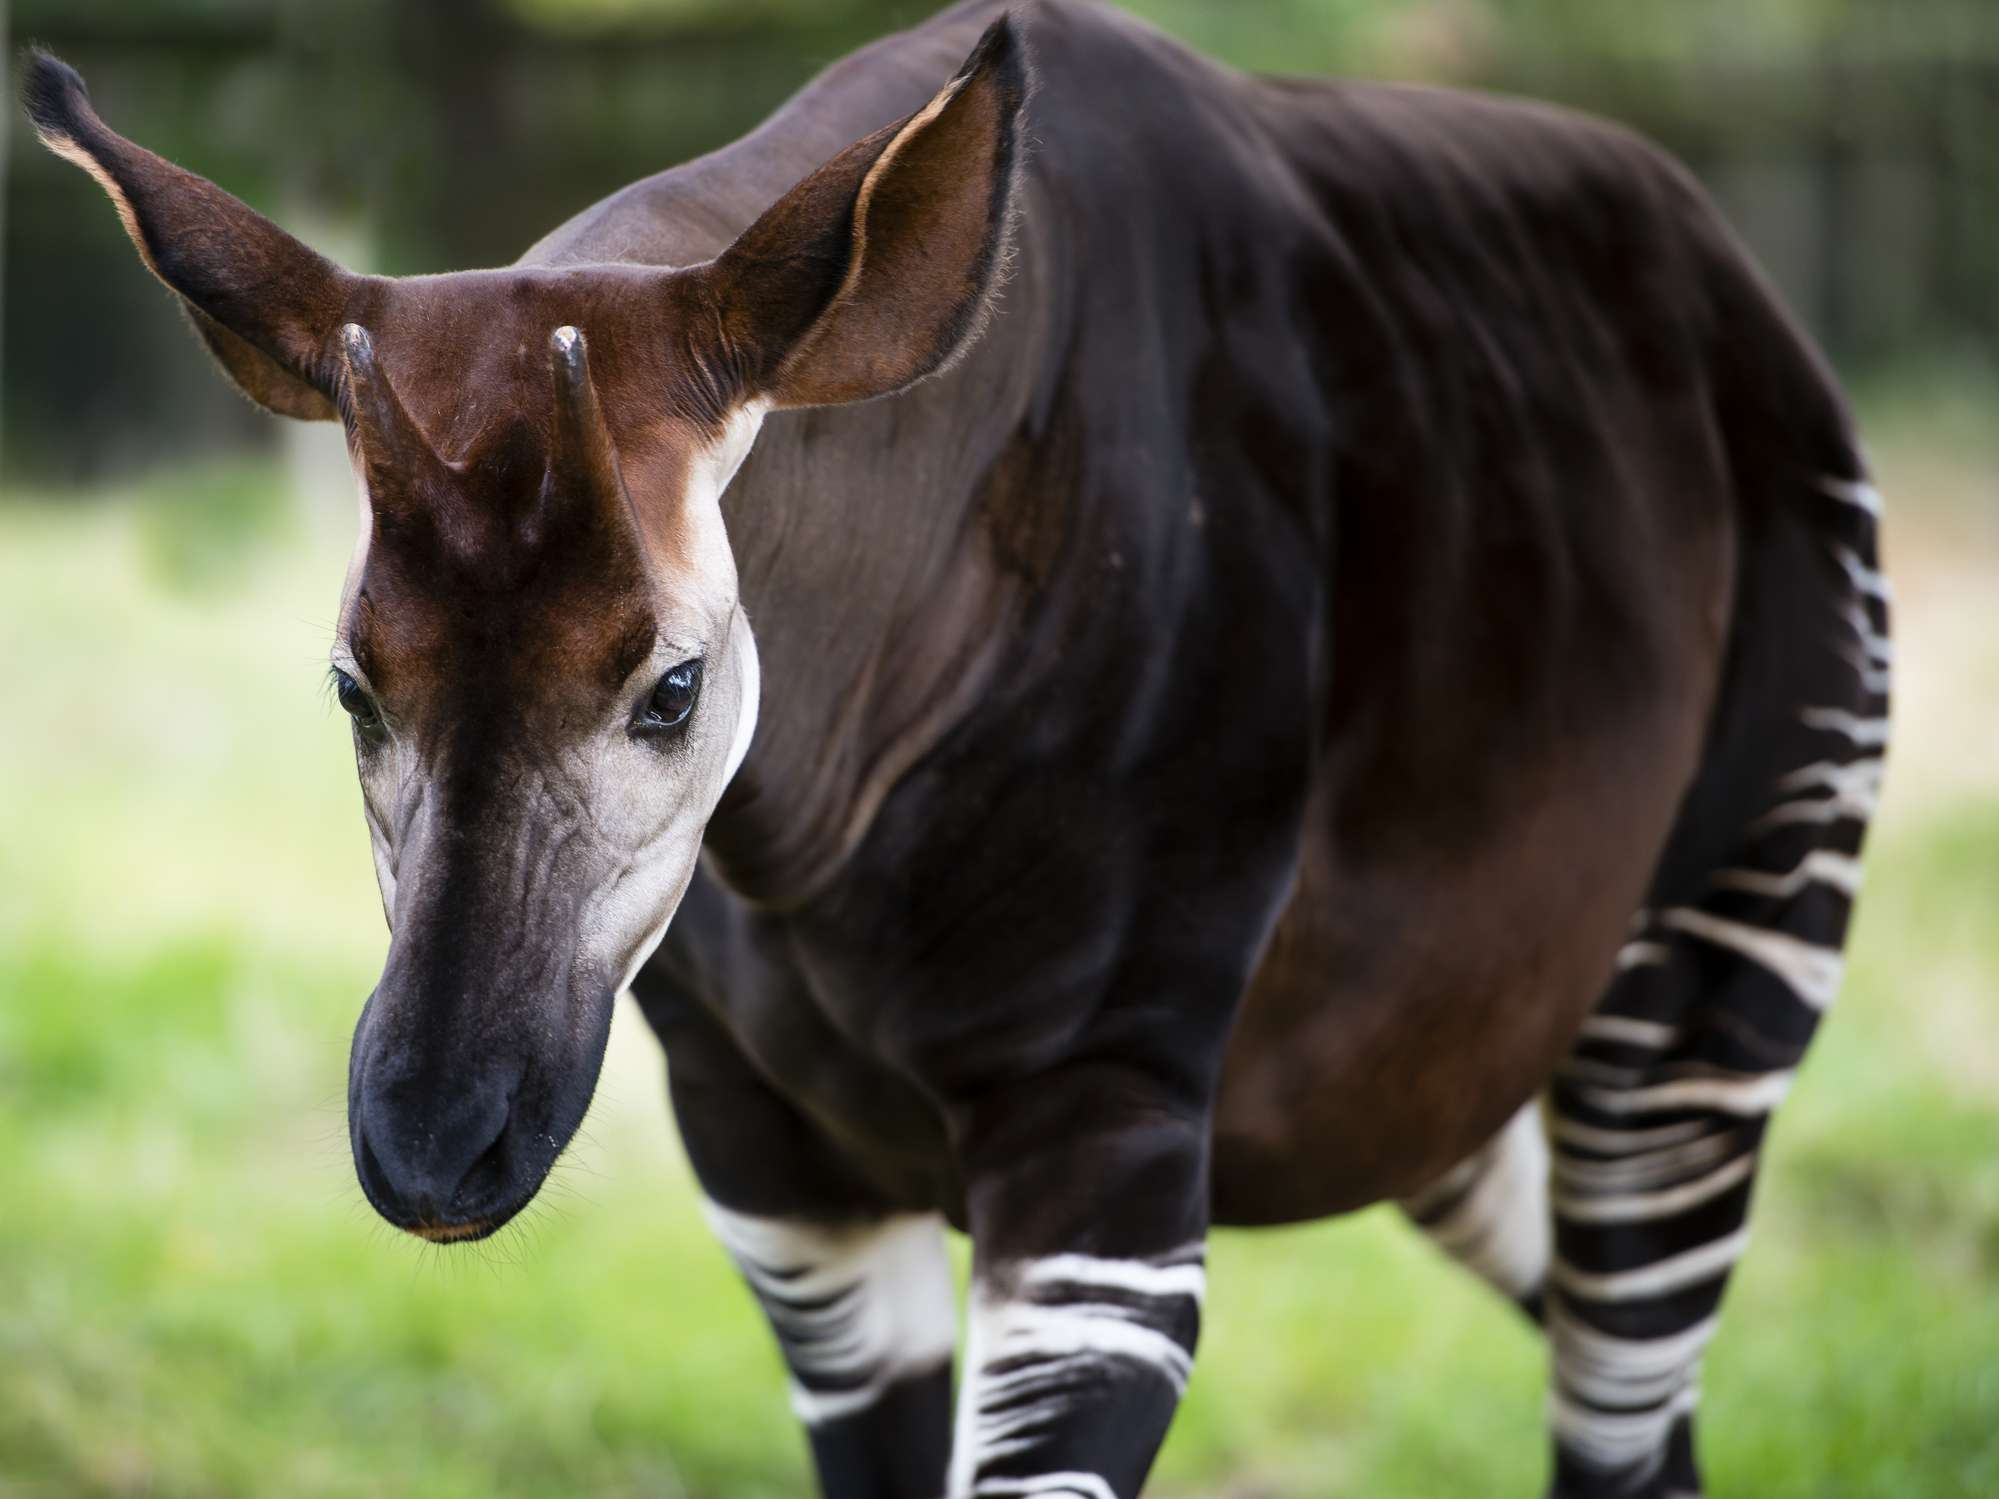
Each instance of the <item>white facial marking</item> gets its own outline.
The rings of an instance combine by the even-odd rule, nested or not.
[[[609,871],[601,887],[586,893],[577,932],[578,972],[606,975],[624,988],[658,947],[693,873],[707,819],[749,751],[758,717],[762,679],[754,637],[736,598],[735,564],[720,509],[721,495],[747,457],[768,407],[756,402],[732,414],[719,441],[691,456],[680,506],[686,545],[677,574],[662,585],[662,644],[624,697],[643,691],[645,673],[662,673],[698,648],[704,662],[701,695],[683,741],[666,752],[630,735],[623,696],[606,722],[582,743],[548,746],[547,776],[589,807],[588,826],[602,846],[598,863]],[[393,927],[402,849],[430,796],[429,770],[393,732],[387,743],[361,757],[360,771],[378,880]],[[342,595],[343,640],[360,588],[373,529],[371,499],[364,476],[358,482],[359,528]],[[366,681],[343,645],[334,649],[335,665]],[[565,353],[581,335],[571,326],[554,335]]]
[[[749,622],[739,607],[732,621],[732,637],[739,665],[740,681],[737,722],[723,777],[724,787],[733,780],[749,750],[759,716],[761,689],[760,659]]]

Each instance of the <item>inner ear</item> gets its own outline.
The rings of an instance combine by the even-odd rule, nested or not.
[[[329,395],[292,372],[182,298],[182,303],[191,323],[225,374],[253,402],[275,413],[303,420],[337,420],[338,407]]]
[[[752,394],[780,407],[838,404],[891,394],[950,365],[976,338],[1003,273],[1029,73],[1012,18],[1003,17],[989,28],[959,73],[922,110],[850,147],[784,195],[708,271],[725,333],[747,371]]]

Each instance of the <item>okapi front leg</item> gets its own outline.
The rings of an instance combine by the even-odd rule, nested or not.
[[[791,1377],[792,1405],[805,1426],[824,1499],[937,1499],[944,1485],[951,1433],[951,1363],[957,1324],[956,1296],[940,1218],[881,1195],[798,1109],[766,1083],[708,1011],[688,998],[678,977],[661,964],[642,973],[634,991],[672,1059],[668,1078],[681,1137],[706,1199],[705,1215],[765,1310]],[[710,892],[698,882],[689,900],[703,902]]]
[[[706,1208],[711,1225],[759,1299],[776,1336],[792,1380],[792,1408],[806,1426],[822,1490],[828,1499],[934,1499],[947,1456],[956,1305],[939,1217],[915,1214],[835,1226],[753,1217],[710,1204]]]
[[[948,1493],[953,1499],[1130,1499],[1139,1492],[1189,1379],[1204,1295],[1205,1130],[1175,1118],[1144,1120],[1102,1132],[1050,1129],[1041,1146],[973,1178],[974,1277]]]

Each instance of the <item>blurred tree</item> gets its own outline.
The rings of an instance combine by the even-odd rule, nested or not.
[[[14,0],[14,34],[43,41],[84,69],[113,123],[365,269],[399,273],[505,262],[569,214],[625,182],[739,135],[827,61],[934,8],[920,0]],[[1130,0],[1130,7],[1212,54],[1253,69],[1411,78],[1498,87],[1580,105],[1629,121],[1683,155],[1707,180],[1838,356],[1874,362],[1999,341],[1999,3],[1989,0],[1644,0],[1613,6],[1595,0]],[[273,441],[273,433],[214,380],[161,378],[199,365],[170,300],[146,279],[88,180],[12,133],[5,206],[4,469],[83,478],[192,451]]]

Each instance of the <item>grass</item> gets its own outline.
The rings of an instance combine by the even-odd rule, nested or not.
[[[322,688],[322,661],[345,552],[346,501],[292,502],[278,474],[226,470],[174,477],[125,496],[24,499],[0,506],[0,795],[0,1389],[0,1495],[638,1495],[746,1499],[803,1492],[803,1447],[784,1410],[778,1364],[750,1302],[699,1222],[666,1117],[657,1050],[627,1009],[586,1135],[525,1227],[484,1248],[439,1252],[389,1234],[359,1204],[342,1119],[347,1033],[385,945],[343,729]],[[1999,453],[1958,408],[1893,393],[1877,397],[1876,455],[1901,522],[1890,538],[1902,587],[1903,723],[1844,997],[1778,1126],[1749,1256],[1708,1366],[1703,1444],[1717,1495],[1959,1497],[1999,1493],[1999,807]],[[1516,1319],[1381,1211],[1308,1228],[1218,1238],[1204,1356],[1155,1485],[1166,1496],[1533,1494],[1545,1479],[1540,1345]]]

